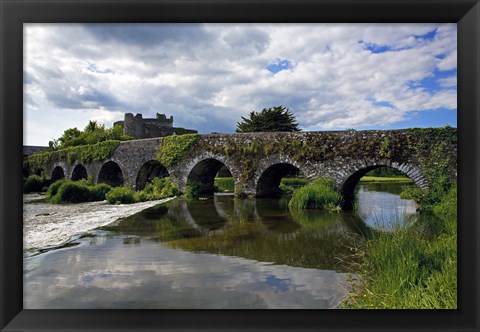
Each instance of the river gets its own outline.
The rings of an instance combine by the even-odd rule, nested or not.
[[[78,235],[63,245],[49,250],[41,250],[24,258],[24,309],[45,308],[143,308],[193,308],[197,309],[220,308],[337,308],[355,285],[354,257],[350,254],[353,245],[369,230],[389,231],[393,227],[406,227],[415,220],[416,210],[414,201],[399,199],[400,184],[358,184],[356,196],[357,213],[306,211],[291,214],[287,209],[287,199],[235,199],[229,195],[216,195],[200,201],[187,201],[181,198],[158,204],[137,213]]]

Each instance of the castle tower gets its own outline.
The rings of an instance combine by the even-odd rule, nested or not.
[[[139,138],[143,137],[143,121],[142,114],[136,114],[134,117],[132,113],[127,113],[125,114],[124,123],[124,127],[123,131],[125,135],[131,136],[135,138]]]

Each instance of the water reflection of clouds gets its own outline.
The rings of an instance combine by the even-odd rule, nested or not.
[[[398,195],[386,192],[367,191],[362,189],[358,191],[358,215],[367,225],[375,228],[386,229],[391,229],[394,227],[404,225],[405,222],[409,220],[409,216],[412,216],[416,214],[416,203],[412,200],[401,199]]]
[[[26,273],[24,286],[25,308],[238,308],[321,308],[334,306],[342,298],[347,276],[335,272],[300,268],[262,263],[240,258],[189,252],[171,249],[145,240],[140,246],[124,246],[121,239],[104,243],[101,247],[85,246],[38,256],[25,260],[26,271],[30,270],[29,266],[36,265],[36,270]],[[57,270],[52,273],[53,266]]]

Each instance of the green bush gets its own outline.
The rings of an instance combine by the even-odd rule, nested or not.
[[[91,197],[92,197],[92,201],[101,201],[106,199],[106,196],[109,191],[113,188],[107,184],[101,183],[90,187]]]
[[[320,209],[333,210],[338,209],[341,202],[341,195],[334,181],[333,180],[321,178],[308,185],[300,188],[295,191],[288,205],[290,210],[309,209]]]
[[[100,201],[104,200],[106,195],[111,189],[110,185],[104,184],[90,185],[85,181],[78,181],[64,180],[65,179],[54,182],[48,189],[47,198],[52,203],[76,203],[96,201]]]
[[[152,194],[150,194],[142,190],[143,191],[138,191],[134,192],[134,201],[137,202],[142,202],[151,200],[155,200],[153,199],[152,198]]]
[[[24,184],[23,191],[24,193],[41,192],[42,190],[46,185],[48,183],[46,179],[37,175],[30,175],[26,180]]]
[[[72,181],[67,181],[63,183],[58,189],[56,194],[51,199],[51,203],[74,203],[87,202],[92,201],[91,196],[90,190],[88,186],[84,184]]]
[[[115,187],[107,193],[106,198],[107,202],[110,204],[130,204],[135,202],[134,193],[132,189],[125,187]]]
[[[144,189],[140,191],[134,192],[134,198],[136,202],[140,202],[153,200],[157,200],[179,195],[180,193],[179,189],[174,185],[171,182],[169,177],[160,178],[156,177],[158,178],[154,178],[152,182],[147,183]]]
[[[53,197],[57,194],[58,190],[67,180],[63,179],[56,181],[52,184],[49,187],[46,195],[47,199],[51,199]]]

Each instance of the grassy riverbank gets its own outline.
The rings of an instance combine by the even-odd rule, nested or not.
[[[412,180],[410,178],[406,177],[392,177],[374,176],[363,176],[360,180],[360,182],[412,182]]]
[[[390,233],[380,232],[373,234],[371,238],[361,246],[354,248],[361,262],[357,267],[362,277],[361,290],[352,294],[344,305],[345,308],[376,308],[380,309],[411,308],[440,309],[457,309],[457,192],[454,186],[439,204],[431,208],[431,212],[438,218],[435,224],[420,224],[407,228],[399,228]]]

